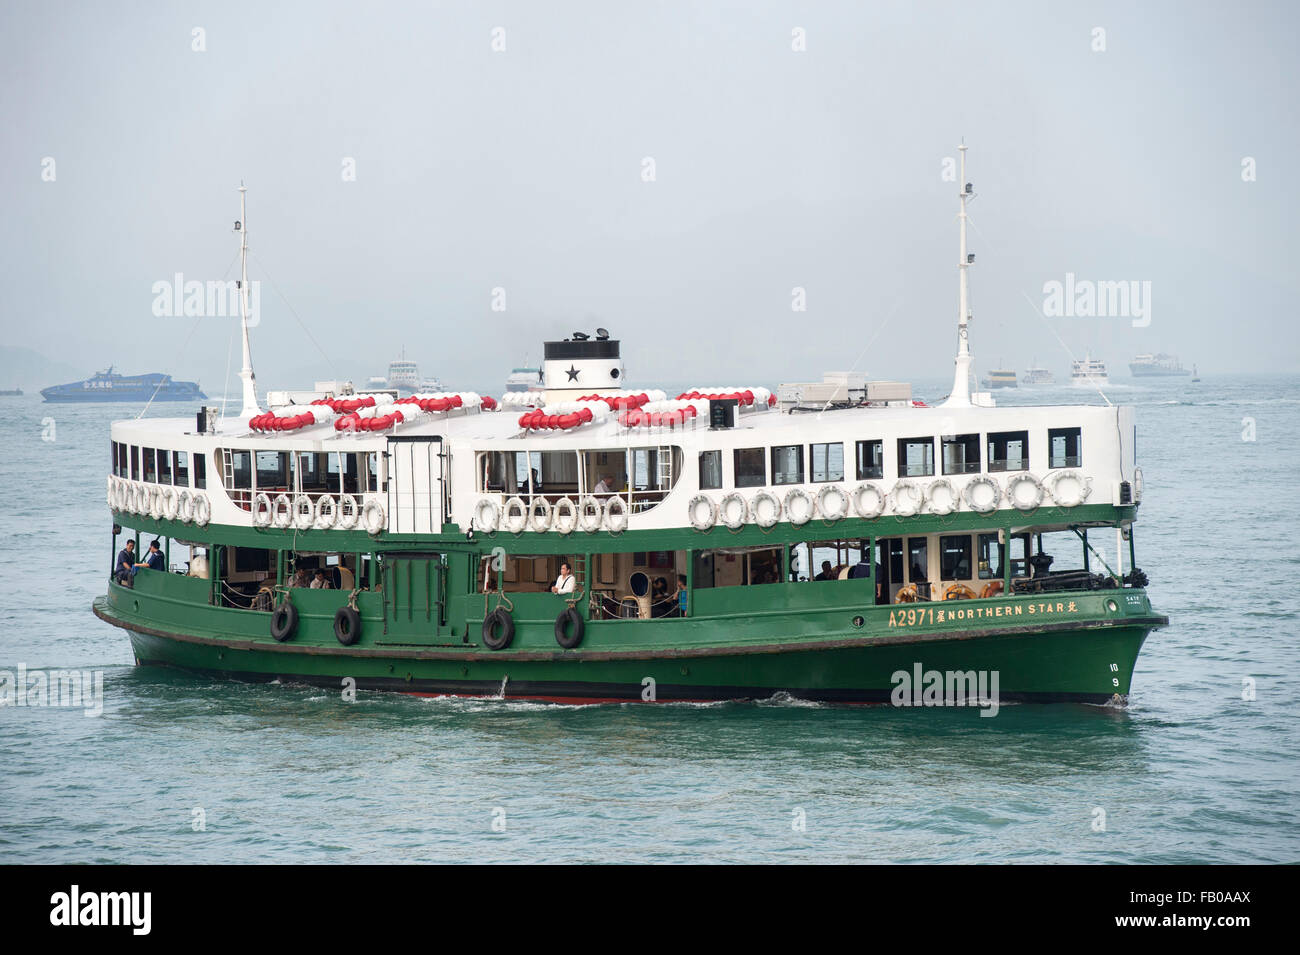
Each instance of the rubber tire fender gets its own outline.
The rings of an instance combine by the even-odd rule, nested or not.
[[[483,644],[490,650],[501,650],[509,647],[513,639],[515,631],[515,625],[512,617],[505,609],[498,607],[484,619],[482,627],[482,636]],[[501,630],[500,635],[496,631],[499,624]]]
[[[557,616],[554,628],[555,638],[560,647],[567,649],[573,649],[580,645],[583,639],[585,627],[585,623],[581,615],[575,607],[569,607]]]
[[[345,646],[350,646],[357,643],[361,634],[361,621],[358,611],[349,606],[342,606],[335,613],[333,623],[333,631],[339,643]]]
[[[298,622],[298,611],[290,601],[286,600],[271,612],[270,629],[272,637],[278,642],[286,642],[294,636]]]

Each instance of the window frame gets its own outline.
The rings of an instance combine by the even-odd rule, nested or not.
[[[926,477],[935,477],[935,436],[898,438],[898,460],[897,469],[899,479]],[[928,447],[928,470],[915,473],[908,473],[907,448],[912,445],[920,446],[924,444]]]
[[[943,475],[968,475],[981,473],[981,437],[980,432],[940,436],[940,449],[941,467]],[[962,449],[965,457],[959,469],[949,469],[948,452],[949,447]],[[975,461],[970,460],[968,455],[973,448]]]
[[[845,479],[844,456],[844,446],[842,441],[833,441],[808,444],[808,483],[826,483],[841,482]],[[838,447],[840,454],[839,471],[838,476],[831,476],[831,455],[829,450],[833,447]],[[816,452],[818,448],[826,449],[825,455],[824,472],[827,476],[817,477]]]
[[[771,463],[771,486],[788,486],[806,483],[805,478],[805,464],[803,454],[803,445],[797,444],[795,445],[783,445],[770,447],[769,452]],[[778,471],[777,456],[779,452],[794,452],[786,456],[797,462],[797,472],[791,480],[786,472]],[[778,480],[779,475],[786,476],[785,480]]]
[[[868,439],[855,441],[855,471],[857,480],[884,480],[883,439]],[[877,453],[879,465],[863,467],[866,460],[865,450],[874,445]]]
[[[719,490],[723,488],[724,478],[722,464],[721,449],[701,450],[698,455],[699,485],[700,490]],[[706,483],[705,468],[706,457],[715,462],[716,472],[716,483]]]
[[[733,487],[738,488],[761,487],[767,486],[767,458],[766,449],[762,447],[733,449]],[[741,454],[750,455],[756,455],[762,471],[757,482],[752,482],[753,470],[749,471],[744,481],[742,481]]]
[[[1075,468],[1082,467],[1082,427],[1072,427],[1070,428],[1048,428],[1048,469]],[[1053,443],[1058,436],[1065,440],[1063,463],[1058,463],[1054,452]],[[1068,454],[1069,439],[1072,435],[1075,439],[1076,447],[1076,454],[1072,456]]]
[[[985,443],[987,458],[987,470],[991,473],[1001,473],[1013,471],[1026,471],[1030,469],[1029,433],[1026,429],[1015,431],[991,432],[986,434]],[[1010,444],[1017,441],[1021,443],[1020,467],[1012,468],[1008,463],[1007,449]],[[995,454],[996,446],[1001,443],[1003,456],[998,458]]]

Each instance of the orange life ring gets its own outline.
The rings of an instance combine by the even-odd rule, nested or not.
[[[981,598],[988,598],[996,596],[1002,593],[1004,589],[1003,581],[999,580],[994,580],[986,584],[981,593]]]
[[[944,593],[944,600],[965,599],[975,599],[976,595],[971,588],[964,584],[957,583],[949,586]]]
[[[914,583],[903,586],[898,592],[894,600],[895,604],[916,602],[918,598],[916,585]]]

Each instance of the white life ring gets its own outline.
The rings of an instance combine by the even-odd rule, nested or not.
[[[293,501],[293,520],[295,528],[305,531],[311,529],[315,521],[315,504],[308,495],[300,493],[296,495]]]
[[[947,515],[956,510],[960,502],[960,498],[952,482],[946,478],[940,478],[931,483],[926,494],[926,503],[930,512],[937,515]]]
[[[151,486],[148,491],[148,497],[149,503],[148,510],[149,516],[155,520],[159,520],[163,517],[161,494],[162,488],[157,486]]]
[[[193,510],[194,521],[197,526],[202,527],[207,525],[211,516],[211,509],[209,501],[205,493],[197,492],[194,497]]]
[[[162,517],[170,521],[176,519],[177,513],[176,491],[171,487],[163,487],[160,492]]]
[[[578,516],[577,507],[569,497],[566,496],[557,501],[552,511],[552,526],[559,534],[567,536],[577,528]]]
[[[275,525],[283,530],[291,525],[293,517],[293,509],[291,500],[286,493],[281,493],[274,500],[272,506],[272,516]]]
[[[785,495],[784,506],[787,517],[791,523],[797,526],[801,526],[811,520],[815,512],[813,500],[801,487],[794,487]]]
[[[896,482],[890,496],[892,509],[896,515],[906,517],[917,515],[925,504],[925,495],[923,489],[914,482],[906,479]]]
[[[504,528],[511,534],[520,534],[526,529],[529,517],[528,508],[524,501],[519,496],[514,496],[506,501],[502,518]]]
[[[178,495],[177,506],[177,513],[180,520],[185,523],[190,523],[194,517],[194,497],[189,490],[181,490]]]
[[[688,503],[688,518],[693,527],[698,531],[707,531],[716,524],[718,514],[716,505],[711,498],[703,494],[698,494]]]
[[[115,488],[115,505],[117,510],[122,511],[127,510],[129,495],[129,482],[124,479],[119,478]]]
[[[746,523],[749,517],[749,510],[748,505],[743,496],[736,492],[731,492],[722,498],[719,507],[719,518],[730,530],[738,530]]]
[[[1132,489],[1132,499],[1134,504],[1138,504],[1141,502],[1143,489],[1143,474],[1140,467],[1134,470]]]
[[[107,477],[106,498],[106,504],[111,507],[115,500],[115,478],[111,475]]]
[[[886,496],[875,483],[861,483],[851,493],[851,502],[854,510],[860,518],[871,520],[877,517],[884,511],[887,501]]]
[[[142,516],[148,516],[151,512],[153,488],[149,484],[140,483],[137,488],[137,512]]]
[[[1091,478],[1074,469],[1057,472],[1051,479],[1051,495],[1054,502],[1059,506],[1071,508],[1082,504],[1091,494]]]
[[[325,494],[318,499],[316,507],[316,527],[323,530],[332,529],[338,521],[339,511],[336,499],[331,495]]]
[[[357,525],[360,515],[360,510],[354,496],[350,494],[342,494],[339,499],[339,511],[337,524],[341,529],[348,530],[353,529]]]
[[[1008,479],[1006,489],[1006,495],[1009,501],[1018,509],[1026,512],[1034,510],[1041,504],[1044,494],[1044,490],[1041,483],[1035,476],[1028,472],[1021,472]]]
[[[604,509],[599,499],[592,496],[584,496],[578,506],[578,526],[587,533],[595,533],[600,529],[604,516]]]
[[[536,497],[528,508],[528,524],[534,531],[543,532],[549,530],[552,518],[550,503],[544,497]]]
[[[830,521],[838,521],[847,515],[850,503],[847,495],[839,485],[829,484],[820,489],[817,494],[817,507],[823,518]]]
[[[608,531],[615,534],[621,533],[627,529],[629,520],[626,501],[621,497],[613,495],[605,505],[604,522]]]
[[[969,482],[964,489],[963,496],[968,506],[974,511],[981,514],[989,514],[996,510],[1001,502],[1002,492],[997,482],[992,478],[986,475],[978,475]]]
[[[472,525],[475,530],[487,533],[495,532],[498,526],[500,518],[500,511],[495,500],[486,497],[479,500],[476,504],[472,518]]]
[[[257,527],[265,528],[271,525],[273,508],[271,500],[268,494],[264,492],[260,492],[254,496],[252,504],[252,523]]]
[[[780,520],[782,513],[782,503],[777,496],[765,489],[757,493],[751,501],[749,507],[756,523],[764,529],[772,527]]]
[[[373,536],[378,536],[384,529],[386,525],[386,517],[383,506],[376,498],[369,498],[362,509],[361,518],[367,533]]]

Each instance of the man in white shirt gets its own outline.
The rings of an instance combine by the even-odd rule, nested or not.
[[[598,495],[603,494],[612,494],[614,490],[613,486],[614,480],[612,475],[607,474],[602,476],[601,480],[595,487],[593,493]]]
[[[573,593],[575,588],[575,579],[572,574],[570,566],[567,562],[563,562],[560,567],[560,573],[556,581],[555,585],[551,588],[551,592],[557,594],[566,594]]]

